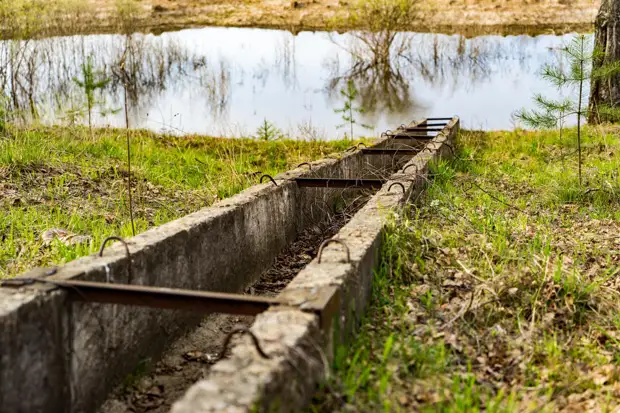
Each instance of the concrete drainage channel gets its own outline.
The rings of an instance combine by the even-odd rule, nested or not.
[[[154,366],[150,366],[148,375],[140,371],[139,377],[129,383],[125,383],[115,390],[98,412],[103,413],[124,413],[129,411],[140,413],[161,413],[168,412],[172,403],[181,397],[188,388],[207,374],[211,365],[220,358],[229,355],[223,349],[230,347],[224,343],[233,337],[236,331],[241,331],[250,326],[254,320],[254,316],[237,316],[225,314],[217,314],[204,319],[200,326],[175,342],[165,353],[161,360]],[[322,242],[335,235],[338,231],[365,203],[374,191],[358,188],[350,194],[356,197],[350,200],[341,199],[336,206],[337,212],[326,217],[325,221],[319,222],[305,229],[292,244],[279,254],[272,266],[262,274],[257,282],[246,289],[246,293],[259,296],[274,297],[293,279],[296,274],[316,256]]]
[[[107,248],[100,256],[85,257],[55,269],[37,269],[16,279],[3,281],[0,290],[1,357],[0,362],[0,404],[3,412],[94,412],[114,386],[119,384],[146,357],[155,359],[176,340],[196,328],[207,312],[257,316],[246,334],[235,336],[229,356],[213,365],[208,376],[194,385],[171,407],[173,412],[203,412],[296,411],[308,402],[325,373],[333,346],[347,337],[366,306],[385,224],[389,214],[421,190],[425,182],[430,160],[453,153],[452,144],[459,127],[457,118],[442,118],[413,123],[386,134],[371,148],[355,148],[338,159],[321,160],[277,176],[220,203]],[[329,222],[335,204],[357,202],[360,187],[378,190],[338,232],[333,242],[322,245],[322,254],[311,260],[275,298],[235,294],[255,283],[268,270],[283,250],[320,223]]]

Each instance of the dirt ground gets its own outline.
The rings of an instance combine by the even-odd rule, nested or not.
[[[346,18],[353,0],[141,0],[143,13],[138,24],[141,30],[158,31],[210,25],[240,27],[256,27],[286,29],[295,32],[303,30],[347,30]],[[402,30],[419,31],[435,31],[470,35],[488,33],[502,34],[563,32],[591,30],[601,0],[419,0],[420,17]],[[112,16],[115,9],[115,0],[90,0],[98,10],[98,18],[102,26],[113,26]]]

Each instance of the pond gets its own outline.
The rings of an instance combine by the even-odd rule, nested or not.
[[[78,84],[84,78],[83,65],[90,60],[97,80],[106,80],[94,92],[92,123],[98,126],[125,126],[124,100],[130,127],[177,133],[195,133],[233,137],[254,135],[264,121],[292,137],[307,139],[332,139],[348,133],[338,109],[343,108],[346,99],[341,92],[351,79],[357,93],[352,106],[362,113],[355,113],[355,135],[370,135],[422,117],[459,115],[465,128],[512,129],[515,125],[512,115],[516,109],[532,107],[532,95],[538,92],[555,98],[559,93],[538,76],[544,64],[558,64],[558,48],[570,41],[572,35],[508,36],[482,36],[469,39],[456,35],[399,33],[392,39],[361,32],[343,34],[320,32],[302,32],[295,35],[287,31],[235,28],[202,28],[152,35],[89,35],[0,43],[0,88],[4,90],[4,107],[28,122],[35,118],[46,123],[88,123],[85,91]]]

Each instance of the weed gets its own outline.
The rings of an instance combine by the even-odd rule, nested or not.
[[[5,101],[5,97],[0,97],[0,136],[3,135],[6,129],[8,120],[8,112],[7,108],[8,106]]]
[[[418,13],[418,2],[415,0],[355,0],[352,4],[349,12],[347,24],[351,27],[363,28],[368,32],[383,39],[374,43],[388,46],[391,45],[391,40],[396,32],[401,31],[403,27],[417,17]],[[379,55],[389,54],[389,49],[384,49]],[[360,33],[353,35],[360,35]]]
[[[142,13],[142,6],[139,0],[115,0],[115,19],[121,32],[128,36],[135,32],[140,17]]]
[[[299,135],[299,139],[304,140],[312,141],[323,140],[326,135],[325,131],[320,129],[313,124],[311,119],[307,121],[303,121],[298,124],[297,128]]]
[[[84,28],[87,15],[92,15],[91,5],[79,0],[12,0],[0,2],[0,36],[4,39],[10,38],[17,39],[28,39],[52,33],[74,33]]]

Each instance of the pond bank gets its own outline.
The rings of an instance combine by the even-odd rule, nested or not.
[[[514,34],[555,34],[591,30],[600,2],[589,0],[541,0],[496,1],[486,0],[479,1],[465,0],[432,0],[418,3],[419,15],[403,30],[408,31],[462,34],[468,37],[487,34],[509,35]],[[303,0],[299,1],[283,0],[262,1],[240,0],[232,2],[185,0],[171,2],[167,0],[148,0],[143,3],[145,13],[141,22],[152,31],[206,26],[250,27],[289,30],[293,32],[312,30],[321,31],[325,30],[348,31],[365,27],[352,27],[347,18],[354,1],[323,0]],[[113,0],[98,0],[99,6],[109,10]]]
[[[333,0],[315,0],[303,1],[279,0],[265,1],[239,0],[231,2],[216,0],[145,0],[138,3],[126,0],[134,5],[129,19],[126,11],[120,13],[115,0],[93,0],[83,3],[78,3],[67,0],[55,0],[46,5],[45,19],[47,28],[37,36],[81,34],[116,33],[129,29],[133,31],[154,33],[207,26],[264,28],[286,30],[296,33],[302,31],[346,31],[365,28],[352,26],[348,18],[353,2]],[[407,31],[461,34],[469,37],[488,34],[508,35],[525,34],[558,34],[589,31],[593,30],[593,22],[600,4],[599,0],[536,0],[500,1],[446,0],[432,0],[417,4],[419,11],[409,25],[401,29]],[[49,21],[57,21],[62,24],[50,24]]]

